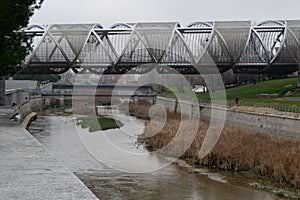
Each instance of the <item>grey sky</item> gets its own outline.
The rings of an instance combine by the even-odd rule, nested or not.
[[[99,23],[106,27],[119,22],[160,21],[178,21],[183,26],[196,21],[227,20],[253,20],[258,21],[268,19],[300,19],[300,1],[298,0],[212,0],[125,0],[46,0],[40,10],[36,12],[31,21],[32,24],[76,23]]]

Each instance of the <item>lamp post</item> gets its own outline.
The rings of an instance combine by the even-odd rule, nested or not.
[[[298,64],[298,84],[297,84],[299,88],[300,86],[300,64]]]

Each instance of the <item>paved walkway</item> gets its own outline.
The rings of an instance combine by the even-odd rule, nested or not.
[[[12,113],[12,109],[0,107],[0,199],[6,200],[13,199],[41,199],[45,200],[50,199],[97,199],[94,195],[73,173],[63,166],[32,136],[17,122],[10,121],[8,116]]]

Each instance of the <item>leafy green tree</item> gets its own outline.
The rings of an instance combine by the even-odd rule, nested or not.
[[[36,9],[40,8],[42,3],[45,0],[1,0],[0,7],[0,77],[8,75],[12,75],[16,73],[20,69],[20,65],[21,61],[25,58],[29,46],[21,45],[29,39],[22,34],[17,31],[24,27],[28,25],[30,17],[31,17]]]

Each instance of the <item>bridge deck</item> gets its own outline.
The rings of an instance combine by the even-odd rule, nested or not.
[[[76,73],[99,74],[143,74],[155,69],[161,74],[178,72],[182,74],[206,74],[224,72],[231,69],[236,73],[258,74],[265,73],[281,74],[295,72],[299,64],[300,38],[300,20],[267,21],[255,24],[250,21],[230,21],[196,22],[182,28],[178,22],[166,22],[125,24],[116,24],[107,29],[98,24],[57,24],[45,26],[31,26],[24,29],[24,34],[32,37],[31,45],[33,49],[24,61],[24,67],[21,73],[59,73],[63,73],[71,69]]]

